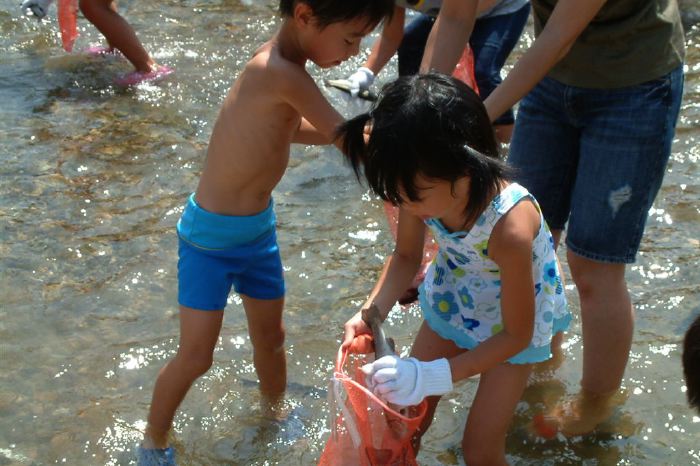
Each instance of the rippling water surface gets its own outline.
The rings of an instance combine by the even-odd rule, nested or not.
[[[263,1],[191,1],[123,2],[119,7],[158,61],[175,67],[176,73],[163,83],[124,90],[111,85],[114,75],[131,70],[125,61],[64,53],[59,44],[54,9],[43,23],[19,15],[18,0],[0,0],[0,321],[0,465],[105,465],[130,464],[130,451],[140,438],[157,370],[175,353],[177,342],[175,224],[187,195],[195,188],[213,122],[226,91],[255,47],[270,36],[278,24],[273,4]],[[358,185],[334,148],[294,146],[289,171],[275,193],[281,246],[289,292],[285,314],[289,355],[288,422],[272,424],[261,416],[244,314],[237,296],[231,296],[213,368],[193,386],[175,421],[176,445],[182,465],[315,464],[328,434],[326,388],[343,323],[367,295],[392,244],[379,202]],[[700,417],[686,407],[680,360],[681,338],[692,317],[700,313],[700,170],[700,60],[698,28],[687,33],[688,58],[684,104],[665,182],[651,213],[638,262],[629,268],[628,277],[638,317],[632,355],[624,383],[629,399],[616,415],[592,437],[542,442],[529,435],[528,420],[565,393],[575,393],[580,375],[581,337],[578,319],[566,339],[566,361],[552,379],[534,379],[517,411],[517,418],[508,439],[509,460],[516,464],[700,464]],[[443,402],[419,458],[422,464],[457,464],[461,432],[477,381],[461,383],[449,401]],[[388,330],[406,350],[420,321],[416,308],[392,316]],[[330,101],[347,116],[362,111],[364,105],[327,90]],[[77,50],[100,41],[100,35],[81,17]],[[328,73],[309,67],[316,78],[348,74],[361,61],[360,57]],[[575,315],[579,309],[574,289],[567,290]],[[380,76],[385,81],[396,73],[393,62]],[[520,49],[533,39],[530,31],[521,42]],[[685,3],[698,12],[697,0]]]

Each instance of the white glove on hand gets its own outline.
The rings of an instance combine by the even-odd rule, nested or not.
[[[28,10],[31,10],[32,14],[38,19],[43,18],[48,13],[48,9],[53,0],[24,0],[20,7],[23,13],[27,14]]]
[[[368,90],[374,81],[375,77],[373,72],[368,68],[364,67],[360,67],[357,71],[348,77],[347,79],[350,84],[350,93],[352,97],[357,97],[360,91],[364,90]]]
[[[437,395],[442,395],[452,390],[452,379],[450,367],[447,359],[443,358],[428,362],[423,362],[413,358],[401,359],[397,356],[391,355],[383,357],[372,363],[364,365],[361,369],[366,375],[366,382],[369,389],[375,394],[389,403],[401,406],[411,406],[419,404],[426,396]]]

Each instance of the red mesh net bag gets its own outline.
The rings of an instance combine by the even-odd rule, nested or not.
[[[367,389],[360,367],[372,360],[367,354],[350,354],[346,351],[339,350],[335,369],[329,390],[330,420],[331,435],[320,458],[318,466],[417,466],[411,440],[425,415],[427,405],[425,401],[416,406],[400,409],[386,404]],[[354,343],[352,351],[357,348]]]
[[[478,94],[479,92],[474,71],[474,60],[473,53],[468,44],[464,50],[452,74],[452,76],[460,80],[466,84]]]

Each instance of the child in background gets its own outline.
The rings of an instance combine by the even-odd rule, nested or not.
[[[223,103],[211,136],[206,160],[196,192],[190,196],[178,225],[179,251],[178,273],[180,314],[180,340],[177,354],[159,373],[155,386],[144,440],[138,451],[139,465],[174,464],[172,447],[168,447],[168,435],[176,411],[192,383],[210,369],[223,318],[223,311],[232,285],[242,299],[253,349],[253,360],[264,399],[272,403],[281,398],[286,386],[285,332],[282,317],[285,291],[282,266],[276,238],[272,193],[287,168],[291,143],[332,143],[342,118],[328,103],[304,67],[309,60],[323,68],[335,66],[358,53],[360,40],[393,11],[393,0],[280,0],[283,22],[274,37],[259,48],[242,70]]]
[[[429,74],[401,78],[385,87],[374,109],[341,125],[339,134],[356,173],[363,167],[369,186],[378,196],[400,207],[397,243],[364,307],[376,305],[384,318],[413,278],[421,262],[426,227],[430,229],[440,247],[419,291],[419,301],[425,319],[414,341],[410,359],[387,356],[363,367],[369,388],[390,403],[413,406],[428,396],[429,408],[419,436],[430,426],[440,396],[452,390],[453,382],[480,374],[479,386],[466,423],[462,444],[466,464],[505,464],[505,435],[534,363],[551,358],[551,337],[567,328],[570,321],[551,235],[534,198],[520,185],[508,181],[508,169],[498,158],[497,145],[488,116],[479,97],[463,83],[445,75]],[[371,332],[358,313],[345,324],[344,348],[358,335]],[[366,145],[363,132],[370,132]]]
[[[684,340],[682,359],[684,374],[687,390],[687,397],[689,404],[700,412],[700,316],[698,316],[690,326],[685,335]]]
[[[115,0],[79,0],[79,7],[84,16],[103,34],[107,42],[108,47],[90,47],[86,51],[93,55],[111,53],[117,48],[134,66],[135,71],[124,75],[114,80],[117,84],[125,86],[137,84],[144,81],[150,81],[160,79],[172,73],[172,69],[166,66],[157,64],[146,51],[136,35],[134,30],[124,18],[117,13]],[[30,11],[39,19],[46,15],[49,7],[53,0],[24,0],[21,6],[23,12]]]
[[[82,14],[104,35],[109,47],[103,51],[110,52],[117,48],[134,66],[135,71],[124,75],[114,80],[117,84],[125,86],[137,84],[144,81],[150,81],[160,79],[172,73],[172,69],[166,66],[157,64],[144,48],[133,29],[125,19],[117,13],[116,0],[80,0],[79,4]],[[100,51],[93,47],[93,51]]]

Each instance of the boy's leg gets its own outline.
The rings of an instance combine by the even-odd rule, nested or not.
[[[248,323],[248,329],[254,352],[254,363],[260,383],[260,390],[264,397],[273,402],[281,398],[285,392],[287,378],[286,369],[286,357],[284,344],[285,332],[282,316],[284,298],[266,300],[262,299],[257,299],[241,294]]]
[[[474,401],[470,409],[464,434],[462,445],[465,463],[471,465],[507,465],[505,454],[505,438],[513,417],[516,406],[525,388],[532,366],[528,364],[523,365],[503,363],[481,374],[480,381]]]
[[[457,346],[453,341],[444,339],[432,330],[428,324],[424,321],[421,326],[412,346],[411,352],[411,356],[421,361],[430,361],[442,358],[451,358],[465,352],[466,350]],[[413,440],[413,446],[416,454],[420,446],[421,439],[431,424],[440,396],[429,396],[426,399],[428,405],[426,414]]]
[[[178,350],[176,356],[161,369],[157,378],[153,394],[144,441],[144,447],[149,448],[166,448],[168,443],[168,435],[176,410],[184,398],[192,383],[210,368],[213,360],[213,353],[220,332],[223,316],[223,311],[204,311],[180,306],[180,337]]]
[[[80,0],[79,5],[82,13],[105,37],[110,46],[118,49],[133,65],[138,72],[151,72],[156,64],[143,47],[135,32],[128,22],[116,12],[113,0]]]

